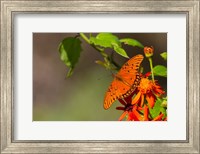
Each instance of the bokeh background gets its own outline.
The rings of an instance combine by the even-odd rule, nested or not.
[[[60,59],[58,49],[59,44],[65,37],[73,37],[77,35],[77,33],[33,33],[33,121],[117,121],[123,111],[115,110],[116,106],[120,106],[120,104],[117,100],[108,110],[104,110],[103,105],[104,96],[107,89],[113,79],[112,73],[94,62],[97,60],[103,60],[102,56],[82,39],[82,50],[79,61],[76,65],[73,75],[69,78],[65,78],[67,73],[67,68],[64,63]],[[112,33],[121,38],[132,38],[138,40],[145,46],[154,46],[154,51],[153,62],[154,66],[159,64],[167,66],[167,62],[160,57],[160,53],[167,51],[167,33]],[[139,48],[123,45],[129,56],[131,57],[137,54],[143,54],[143,50]],[[162,77],[156,77],[156,79],[167,93],[167,79]],[[127,59],[114,53],[114,59],[121,65],[127,61]],[[148,60],[144,59],[141,65],[145,68],[144,72],[150,71]],[[112,50],[109,49],[105,51],[111,54]]]

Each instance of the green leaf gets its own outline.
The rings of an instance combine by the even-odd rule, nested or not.
[[[163,59],[166,60],[167,60],[167,52],[164,52],[160,54]]]
[[[155,76],[158,76],[167,77],[167,68],[165,66],[161,65],[158,65],[154,67],[153,70]]]
[[[60,43],[59,48],[60,58],[69,69],[67,76],[68,77],[72,75],[74,67],[76,66],[74,65],[78,62],[80,55],[81,50],[82,52],[81,44],[81,40],[80,42],[79,38],[68,37],[66,38]]]
[[[108,43],[111,48],[113,45],[117,46],[121,46],[121,44],[117,36],[116,36],[111,33],[99,33],[96,37],[96,39],[101,40]]]
[[[123,48],[116,46],[114,46],[114,50],[120,55],[126,58],[129,58],[126,52]]]
[[[144,46],[138,41],[134,39],[128,38],[123,38],[125,39],[120,39],[120,42],[124,42],[122,43],[129,45],[136,47],[144,48]]]
[[[118,38],[118,37],[110,33],[100,33],[95,37],[90,37],[90,42],[95,45],[98,46],[106,48],[110,48],[114,49],[115,52],[124,57],[129,58],[126,52],[122,47],[121,49],[121,43]]]
[[[90,37],[90,42],[94,44],[95,45],[96,45],[106,48],[113,48],[113,45],[120,46],[121,46],[121,44],[117,36],[114,35],[110,33],[100,33],[95,37]]]
[[[165,114],[164,115],[162,118],[164,119],[167,115],[167,110],[166,112],[167,108],[162,106],[163,101],[165,101],[167,100],[157,99],[153,108],[149,108],[150,113],[152,118],[158,117],[157,116],[161,113]]]

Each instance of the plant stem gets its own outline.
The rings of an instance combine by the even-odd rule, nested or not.
[[[100,48],[95,46],[96,45],[91,44],[90,40],[88,38],[84,33],[80,33],[80,36],[89,44],[95,49],[101,53],[104,57],[108,57],[108,55],[104,53],[104,50]]]
[[[105,58],[105,61],[109,61],[109,65],[110,64],[112,63],[117,69],[119,69],[119,65],[117,63],[110,59],[110,57],[103,51],[105,50],[101,48],[96,46],[90,42],[90,41],[87,36],[83,33],[80,33],[80,35],[82,38],[83,39],[95,49]],[[91,37],[91,34],[90,35]]]
[[[90,43],[90,41],[84,33],[80,33],[80,35],[89,45]]]
[[[153,67],[153,62],[151,57],[148,58],[150,64],[151,74],[153,82],[154,82],[154,78]]]

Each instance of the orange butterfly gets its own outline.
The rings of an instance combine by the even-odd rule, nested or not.
[[[120,99],[128,96],[133,92],[138,85],[140,81],[140,75],[138,71],[138,70],[143,59],[144,58],[143,55],[137,54],[139,55],[137,55],[133,57],[125,63],[116,75],[114,75],[114,79],[108,89],[105,95],[104,100],[104,109],[108,109],[113,103],[116,99]]]

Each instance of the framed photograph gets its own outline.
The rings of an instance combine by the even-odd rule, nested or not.
[[[98,1],[92,0],[78,1],[43,0],[39,1],[31,0],[18,1],[8,0],[0,0],[1,4],[1,76],[1,98],[1,153],[196,153],[200,153],[199,122],[199,33],[199,0],[191,1],[156,1],[152,0],[144,1],[131,0],[127,1]]]

